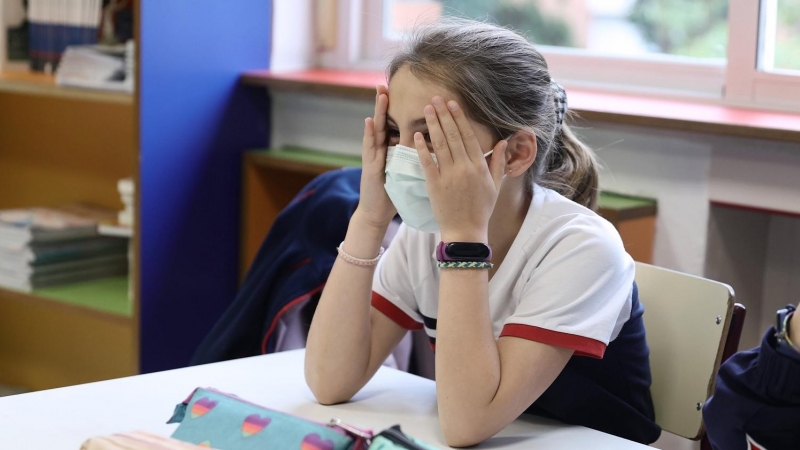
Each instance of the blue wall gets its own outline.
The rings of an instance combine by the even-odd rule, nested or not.
[[[268,68],[271,36],[271,0],[140,0],[140,84],[141,300],[141,371],[147,373],[186,365],[196,347],[236,294],[238,275],[241,155],[244,150],[267,145],[267,100],[263,91],[239,86],[237,80],[241,71]]]

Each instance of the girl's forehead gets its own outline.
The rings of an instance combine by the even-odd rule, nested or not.
[[[431,104],[432,98],[437,95],[441,96],[446,100],[457,99],[449,90],[442,86],[417,77],[408,69],[404,67],[398,70],[391,79],[388,87],[389,91],[389,115],[398,121],[405,120],[413,120],[423,116],[423,110],[425,106]]]

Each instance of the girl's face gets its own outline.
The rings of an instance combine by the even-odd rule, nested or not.
[[[429,150],[433,152],[423,111],[426,106],[432,104],[433,97],[439,95],[446,101],[454,100],[464,107],[457,96],[442,86],[418,79],[407,67],[402,67],[393,76],[389,85],[389,99],[387,119],[388,146],[401,145],[414,148],[414,137],[415,132],[421,132],[428,143]],[[484,152],[491,150],[496,143],[489,127],[470,119],[473,130]]]

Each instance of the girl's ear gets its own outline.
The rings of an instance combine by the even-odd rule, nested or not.
[[[536,137],[534,133],[526,131],[518,131],[508,139],[509,144],[505,152],[506,164],[506,169],[505,173],[507,176],[514,177],[524,174],[534,163],[538,150]]]

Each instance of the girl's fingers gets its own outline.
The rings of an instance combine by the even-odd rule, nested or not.
[[[415,149],[417,150],[420,161],[424,171],[427,183],[438,180],[439,174],[438,168],[429,150],[426,142],[422,133],[416,132],[414,135],[414,141]]]
[[[433,106],[427,105],[424,109],[424,117],[425,117],[431,142],[439,164],[442,168],[450,166],[453,162],[453,157],[448,146],[447,140],[441,127],[435,110]]]
[[[365,125],[363,138],[362,145],[362,159],[365,163],[372,161],[375,155],[375,141],[374,120],[369,117],[365,119]]]
[[[386,88],[383,86],[378,86],[376,89],[377,93],[374,114],[375,143],[376,147],[384,145],[386,141],[386,127],[388,103],[388,96],[386,92]]]
[[[438,120],[454,162],[467,161],[468,157],[465,150],[461,132],[449,110],[441,96],[437,96],[433,98],[433,104],[437,114]]]
[[[507,140],[501,140],[494,146],[489,165],[489,169],[494,182],[498,190],[500,188],[505,170],[506,162],[506,150],[509,144]],[[480,158],[483,158],[482,154]]]
[[[481,148],[473,129],[468,119],[456,101],[452,100],[448,102],[447,107],[454,122],[457,127],[467,155],[473,163],[483,163],[485,159]]]
[[[387,86],[383,85],[377,85],[376,89],[378,94],[386,94],[388,97],[388,90]]]

